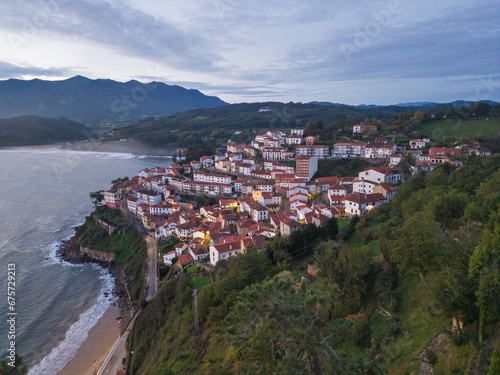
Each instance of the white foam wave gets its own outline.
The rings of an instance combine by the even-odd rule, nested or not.
[[[113,304],[117,297],[111,295],[114,285],[114,279],[108,272],[103,269],[100,279],[104,280],[105,284],[97,300],[96,304],[86,311],[81,314],[78,319],[68,330],[63,341],[58,344],[39,364],[30,369],[28,375],[49,375],[56,374],[63,369],[66,364],[72,359],[81,345],[86,339],[90,330],[104,314],[109,307]]]

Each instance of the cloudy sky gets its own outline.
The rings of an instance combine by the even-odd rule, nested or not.
[[[109,78],[121,81],[136,79],[143,82],[158,81],[198,89],[207,94],[216,95],[229,102],[280,101],[327,101],[351,104],[388,104],[412,101],[444,101],[486,99],[500,101],[500,4],[498,0],[475,2],[468,0],[422,0],[415,2],[392,0],[324,1],[270,0],[264,1],[220,0],[14,0],[0,2],[0,79],[21,78],[64,79],[78,74],[93,78]]]

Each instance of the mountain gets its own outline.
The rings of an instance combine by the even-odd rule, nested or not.
[[[50,144],[71,141],[82,140],[87,138],[88,130],[85,125],[65,118],[55,119],[51,119],[34,116],[23,116],[9,119],[0,119],[0,146],[14,146],[37,145]]]
[[[439,103],[433,102],[404,102],[406,103],[401,103],[395,104],[396,106],[405,107],[415,107],[430,106],[438,104]]]
[[[199,108],[210,108],[222,106],[228,104],[216,97],[203,95],[199,90],[189,90],[179,86],[165,84],[160,82],[142,83],[134,80],[123,83],[107,79],[98,79],[94,80],[79,76],[60,81],[46,81],[38,79],[26,80],[11,79],[0,81],[0,118],[9,118],[27,115],[33,115],[51,118],[65,117],[91,125],[97,125],[112,122],[124,124],[132,124],[144,118],[168,115],[176,112]]]

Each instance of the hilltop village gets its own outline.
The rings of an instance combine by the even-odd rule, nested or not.
[[[137,217],[159,243],[170,243],[174,249],[163,254],[163,263],[170,265],[177,261],[181,267],[201,262],[214,266],[221,260],[245,252],[250,247],[262,250],[267,248],[270,240],[278,236],[285,237],[309,224],[323,226],[331,217],[348,218],[364,215],[391,200],[396,188],[412,174],[431,171],[438,165],[445,163],[459,163],[460,155],[465,153],[486,156],[492,153],[475,141],[472,145],[459,145],[454,148],[429,147],[427,154],[422,151],[431,140],[427,138],[410,140],[406,148],[384,138],[376,138],[369,142],[354,140],[335,144],[331,147],[319,144],[316,136],[304,136],[304,128],[295,128],[288,132],[270,131],[256,136],[250,144],[239,144],[229,141],[226,147],[217,149],[215,155],[206,155],[189,163],[172,163],[168,168],[160,167],[143,169],[135,176],[113,189],[104,192],[104,204],[111,208],[119,207]],[[337,159],[360,158],[368,160],[375,165],[358,172],[357,177],[333,176],[315,178],[319,159]],[[362,138],[373,132],[372,125],[354,125],[353,138]],[[198,206],[196,196],[209,197],[206,204]]]

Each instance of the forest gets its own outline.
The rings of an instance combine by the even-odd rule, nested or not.
[[[347,223],[333,218],[323,227],[307,226],[289,236],[272,241],[267,252],[251,251],[218,263],[217,280],[199,290],[197,300],[198,329],[196,329],[192,279],[189,274],[182,273],[163,282],[155,299],[150,301],[137,321],[133,339],[132,372],[144,374],[408,374],[418,372],[422,365],[442,374],[498,374],[499,363],[500,275],[498,264],[500,257],[500,157],[484,158],[469,156],[458,166],[446,163],[429,174],[415,174],[398,189],[392,202],[381,207],[362,218],[355,217]],[[317,270],[315,278],[306,271],[310,268]]]

